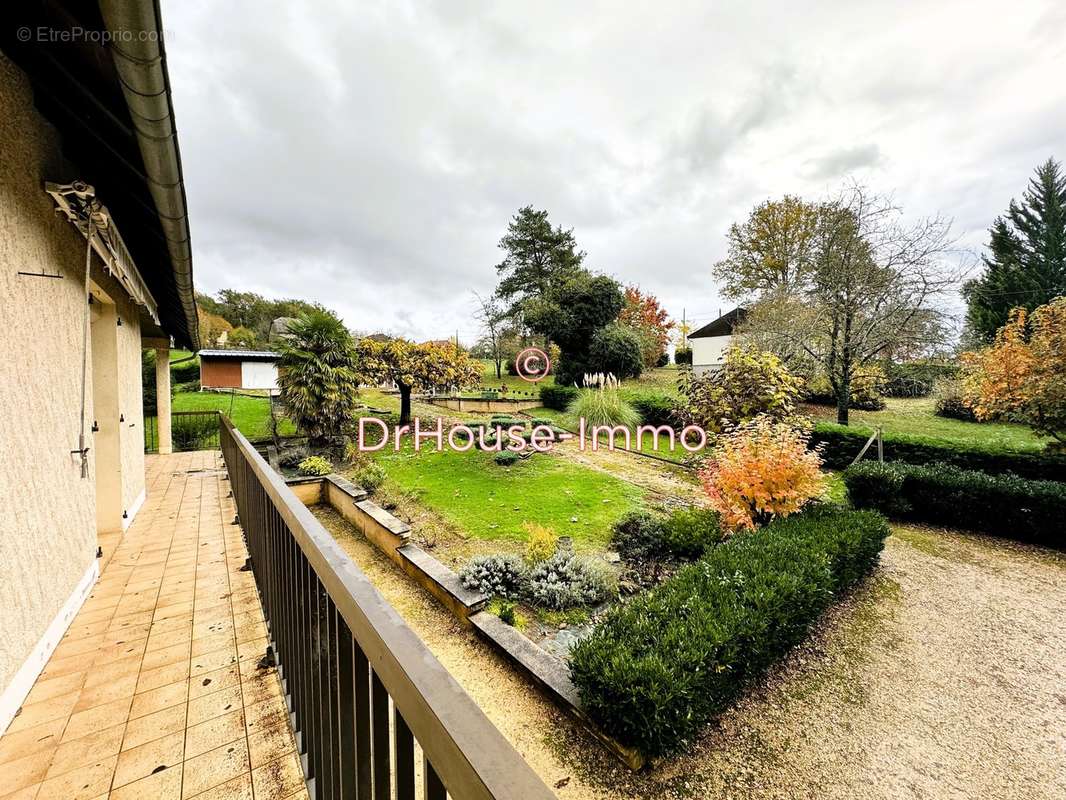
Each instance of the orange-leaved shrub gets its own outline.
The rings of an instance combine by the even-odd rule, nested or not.
[[[713,508],[720,514],[723,527],[733,530],[751,529],[776,517],[784,517],[798,511],[811,500],[823,495],[826,487],[825,478],[821,472],[821,458],[817,450],[808,449],[808,434],[793,426],[761,415],[719,436],[710,458],[700,471],[699,476]]]

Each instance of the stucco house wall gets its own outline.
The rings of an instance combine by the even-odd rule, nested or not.
[[[89,478],[81,478],[79,457],[71,453],[78,445],[84,299],[85,240],[68,222],[56,216],[51,198],[43,190],[43,181],[69,181],[78,177],[75,168],[61,158],[56,132],[35,111],[31,90],[24,74],[0,53],[0,295],[6,299],[0,340],[0,495],[4,500],[0,529],[0,732],[4,729],[94,582],[97,572],[95,453],[90,449]],[[139,323],[136,310],[115,282],[105,277],[96,259],[92,282],[112,296],[124,326],[116,330],[118,393],[127,423],[121,442],[122,499],[131,504],[144,492]],[[90,425],[94,414],[91,391],[87,400]],[[62,276],[37,277],[20,272]]]

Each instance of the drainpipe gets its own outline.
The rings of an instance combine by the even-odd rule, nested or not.
[[[167,245],[178,291],[183,306],[190,342],[194,351],[199,349],[198,320],[194,297],[191,246],[185,194],[168,77],[165,68],[165,55],[158,0],[100,0],[100,7],[106,30],[130,31],[129,41],[112,41],[109,46],[131,116],[146,173],[147,183],[157,209]]]

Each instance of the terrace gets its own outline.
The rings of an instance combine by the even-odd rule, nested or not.
[[[62,639],[0,744],[0,798],[34,798],[256,798],[387,796],[436,798],[539,798],[551,794],[238,432],[221,419],[222,450],[148,456],[146,506],[107,559],[98,584]]]

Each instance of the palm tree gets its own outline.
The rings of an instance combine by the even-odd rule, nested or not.
[[[298,429],[308,435],[311,446],[322,446],[342,432],[354,418],[359,378],[351,335],[340,320],[324,311],[312,311],[301,315],[289,324],[287,337],[279,344],[280,356],[278,363],[281,399]]]

